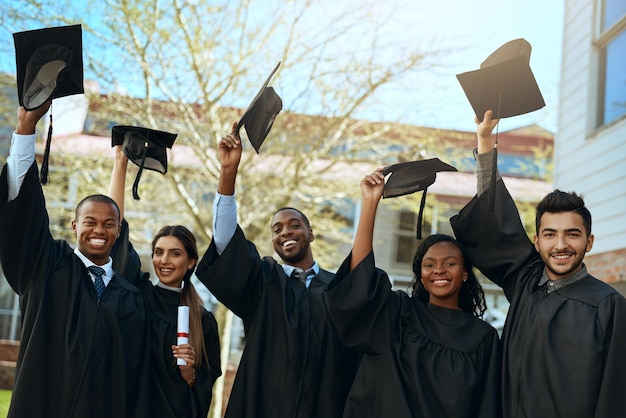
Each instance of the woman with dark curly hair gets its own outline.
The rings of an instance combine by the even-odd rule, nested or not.
[[[480,319],[486,308],[483,291],[472,270],[472,265],[460,243],[448,235],[433,235],[425,239],[418,248],[413,263],[414,283],[411,297],[404,291],[392,291],[388,274],[374,266],[373,233],[377,207],[385,186],[381,168],[361,180],[362,209],[352,251],[326,289],[325,298],[333,321],[339,334],[346,345],[361,350],[364,354],[346,405],[343,417],[402,417],[491,418],[500,416],[500,352],[497,332],[492,326]]]
[[[414,275],[414,279],[411,284],[413,297],[425,303],[435,303],[430,299],[437,297],[437,289],[432,287],[429,282],[424,283],[422,276],[424,269],[423,263],[424,259],[431,247],[438,243],[448,243],[456,247],[460,253],[460,260],[464,270],[462,283],[458,291],[457,301],[452,303],[458,303],[458,308],[475,316],[481,319],[486,309],[486,304],[484,298],[484,292],[473,271],[473,267],[463,245],[458,241],[450,236],[442,234],[435,234],[426,238],[418,248],[414,257],[412,267]],[[430,264],[426,263],[426,271],[430,270]],[[449,245],[446,245],[450,251],[455,252]]]

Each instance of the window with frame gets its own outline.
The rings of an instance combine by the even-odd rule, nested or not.
[[[626,0],[598,0],[599,12],[599,29],[595,44],[599,51],[599,95],[597,127],[604,126],[626,116],[626,52],[626,5]]]
[[[408,264],[412,265],[413,259],[418,247],[425,238],[432,234],[446,234],[454,237],[454,234],[449,219],[460,211],[463,205],[438,203],[432,209],[428,217],[425,212],[422,222],[422,240],[416,239],[417,221],[417,214],[411,211],[403,210],[398,213],[398,219],[396,231],[396,243],[395,262],[398,264]]]
[[[417,214],[411,211],[402,210],[398,214],[398,226],[396,232],[396,251],[395,262],[401,264],[412,264],[413,258],[418,247],[422,240],[416,239],[417,221]],[[429,235],[431,231],[431,221],[424,218],[422,224],[422,237],[425,237]]]

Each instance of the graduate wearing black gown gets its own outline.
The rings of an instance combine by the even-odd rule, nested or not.
[[[363,205],[352,252],[341,266],[325,293],[331,316],[341,337],[347,345],[363,351],[364,355],[348,397],[344,414],[345,418],[380,417],[409,418],[413,417],[490,418],[499,416],[499,393],[500,363],[498,334],[493,327],[475,316],[484,312],[484,300],[480,286],[460,248],[453,238],[445,235],[434,235],[425,239],[416,253],[413,268],[416,278],[413,297],[402,291],[392,291],[389,278],[385,272],[375,267],[372,242],[375,213],[383,189],[384,175],[378,170],[362,180]]]
[[[341,342],[330,320],[322,291],[333,277],[332,273],[319,268],[313,259],[310,243],[314,237],[307,219],[293,208],[277,211],[273,221],[274,247],[286,263],[282,265],[270,257],[261,258],[253,244],[246,240],[234,217],[233,237],[225,237],[227,243],[221,252],[216,243],[221,232],[214,224],[214,237],[197,270],[197,276],[218,299],[242,319],[246,338],[245,345],[226,411],[226,417],[237,418],[331,418],[340,417],[360,356]],[[218,151],[221,165],[220,180],[216,199],[233,198],[236,173],[241,154],[241,142],[238,135],[233,133],[220,140]],[[312,268],[312,273],[303,281],[290,277],[287,270]],[[233,209],[227,214],[236,215]]]
[[[592,245],[591,217],[580,198],[572,194],[556,191],[546,196],[538,208],[557,197],[564,202],[573,199],[577,209],[564,206],[560,210],[553,207],[537,218],[536,248],[529,240],[521,222],[518,211],[501,178],[497,178],[494,190],[489,187],[494,150],[491,141],[491,132],[497,121],[492,121],[489,110],[478,128],[478,173],[485,183],[479,182],[479,194],[451,220],[457,238],[465,244],[477,267],[492,281],[502,287],[510,305],[503,333],[503,374],[502,385],[504,416],[512,418],[523,417],[543,417],[614,418],[626,416],[626,404],[622,396],[626,383],[626,300],[612,287],[588,274],[581,260]],[[548,251],[543,250],[557,235],[560,242]],[[494,209],[490,211],[489,196],[494,193]],[[586,211],[590,222],[585,222],[580,214]]]
[[[193,418],[206,418],[212,399],[212,389],[216,380],[221,374],[219,334],[216,320],[212,313],[201,307],[202,331],[206,349],[206,357],[202,359],[199,367],[195,367],[192,373],[193,385],[185,380],[175,362],[172,345],[176,344],[177,328],[177,310],[181,303],[181,293],[179,289],[157,283],[155,286],[149,278],[149,273],[142,272],[138,275],[130,272],[140,270],[139,258],[128,238],[128,223],[123,221],[122,233],[112,252],[114,263],[119,269],[126,269],[128,275],[137,279],[132,282],[143,292],[151,328],[150,333],[151,405],[151,417],[170,418],[188,417]],[[125,257],[129,259],[123,268],[122,264]],[[194,352],[194,357],[201,355]]]
[[[206,418],[211,403],[213,385],[221,373],[219,336],[217,324],[213,314],[204,308],[190,280],[197,261],[198,255],[193,234],[187,228],[180,226],[166,226],[159,231],[153,241],[153,261],[157,277],[164,274],[159,272],[159,267],[167,267],[170,271],[154,285],[149,277],[149,273],[141,271],[141,262],[129,238],[129,227],[127,221],[123,220],[121,233],[111,253],[115,267],[124,273],[142,291],[146,304],[150,326],[150,347],[149,352],[151,375],[150,388],[151,398],[150,409],[152,418]],[[204,342],[204,353],[196,352],[191,344],[173,348],[177,340],[177,323],[178,307],[182,304],[185,291],[190,292],[189,297],[196,298],[196,303],[190,303],[190,329],[195,311],[201,323],[202,338]],[[116,157],[108,195],[117,202],[123,217],[124,211],[124,188],[128,159],[118,145],[115,149]],[[176,357],[188,360],[187,366],[177,366]],[[166,253],[167,261],[160,257]],[[161,242],[161,238],[169,239]]]
[[[113,202],[105,196],[97,196],[95,200],[89,200],[77,211],[76,228],[78,248],[86,248],[88,252],[77,253],[66,241],[52,239],[49,228],[49,221],[42,189],[37,174],[37,165],[33,161],[14,200],[9,200],[8,167],[4,166],[0,180],[0,260],[4,274],[14,291],[20,295],[21,321],[22,330],[15,379],[8,416],[17,418],[122,417],[129,418],[147,416],[147,360],[146,355],[148,331],[143,300],[140,291],[115,271],[100,300],[85,263],[96,264],[96,258],[106,260],[119,231],[119,213]],[[20,107],[17,130],[12,142],[12,153],[17,141],[32,141],[34,151],[34,122],[31,129],[24,129],[22,122],[33,114]],[[29,134],[31,139],[20,138],[18,134]],[[100,214],[106,214],[105,221],[101,221]],[[47,107],[36,110],[45,113]]]

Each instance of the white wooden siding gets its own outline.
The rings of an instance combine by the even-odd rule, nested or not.
[[[598,71],[598,55],[593,45],[596,18],[594,0],[566,0],[559,102],[558,132],[556,136],[555,155],[555,187],[567,191],[575,191],[583,195],[593,217],[593,231],[596,238],[591,254],[618,250],[626,247],[626,121],[622,120],[610,126],[595,130],[595,120],[597,101]]]

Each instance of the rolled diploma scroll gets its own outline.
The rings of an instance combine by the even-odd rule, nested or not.
[[[186,344],[189,342],[189,306],[178,306],[177,331],[177,345]],[[187,365],[186,360],[181,358],[177,358],[177,365]]]

